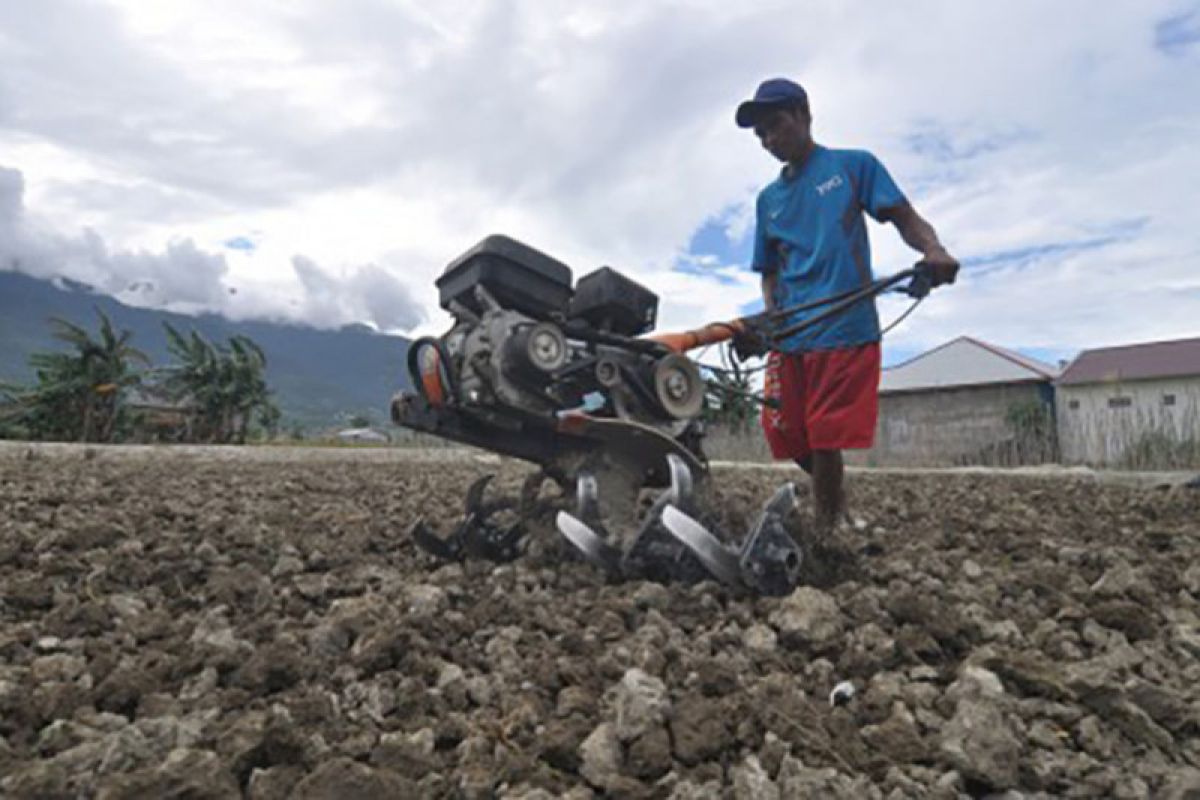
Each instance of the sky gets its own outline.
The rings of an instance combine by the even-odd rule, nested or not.
[[[1005,0],[658,1],[458,0],[256,0],[0,0],[0,268],[80,280],[137,305],[333,327],[358,322],[406,335],[440,333],[450,325],[433,283],[448,263],[488,234],[506,233],[569,264],[577,276],[606,264],[660,294],[659,329],[676,329],[736,317],[756,307],[761,289],[748,267],[755,197],[780,166],[733,119],[734,109],[765,77],[788,76],[807,87],[819,144],[873,151],[964,267],[956,285],[938,291],[885,338],[885,363],[895,363],[964,334],[1052,361],[1095,347],[1200,335],[1200,3],[1196,0]],[[876,275],[896,273],[916,260],[891,227],[869,224]],[[885,325],[908,305],[889,297],[879,305]]]

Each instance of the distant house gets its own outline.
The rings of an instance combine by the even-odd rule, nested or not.
[[[339,441],[347,443],[385,443],[390,442],[390,438],[386,433],[375,430],[371,428],[352,428],[342,430],[337,433],[336,437]]]
[[[1070,363],[1056,382],[1060,445],[1064,462],[1136,466],[1188,466],[1200,451],[1200,337],[1086,350]]]
[[[129,392],[125,400],[128,409],[136,422],[138,439],[147,442],[181,442],[191,440],[193,422],[197,411],[195,405],[174,398],[159,385],[147,384]]]
[[[1053,366],[965,335],[882,372],[880,388],[880,410],[875,447],[866,455],[866,462],[874,465],[1002,463],[1007,464],[1053,460],[1053,381],[1059,371]]]

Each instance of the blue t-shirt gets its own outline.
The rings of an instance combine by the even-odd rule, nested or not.
[[[776,309],[809,302],[866,286],[873,280],[868,236],[863,211],[878,220],[882,211],[905,203],[905,197],[881,163],[869,152],[854,150],[837,150],[816,146],[797,172],[786,166],[779,177],[762,191],[757,199],[755,244],[752,268],[760,273],[779,272],[774,295]],[[875,304],[868,299],[783,341],[780,349],[791,352],[845,348],[880,340],[880,328]],[[823,312],[828,305],[788,316],[783,324],[789,325]]]

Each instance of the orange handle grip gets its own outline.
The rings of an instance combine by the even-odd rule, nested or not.
[[[696,348],[729,340],[746,329],[746,323],[744,319],[739,319],[728,322],[711,323],[700,328],[679,332],[658,334],[646,337],[649,340],[657,342],[663,345],[673,352],[682,353]]]

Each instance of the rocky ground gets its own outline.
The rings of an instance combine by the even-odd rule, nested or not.
[[[854,511],[866,523],[848,541],[860,555],[859,572],[836,586],[803,588],[781,599],[738,597],[715,585],[608,584],[584,564],[560,558],[549,534],[534,556],[514,566],[432,564],[404,535],[418,515],[447,531],[472,478],[496,470],[499,488],[516,490],[526,466],[469,459],[357,458],[353,451],[245,459],[228,454],[6,449],[0,459],[0,793],[7,797],[487,798],[1108,797],[1200,798],[1200,490],[1106,485],[1079,477],[853,474]],[[786,473],[722,469],[715,474],[717,499],[729,526],[746,525]],[[831,706],[830,690],[846,680],[857,690],[847,702]]]

